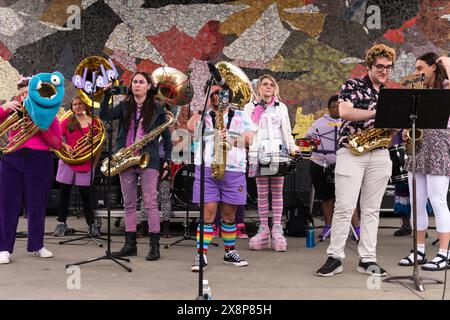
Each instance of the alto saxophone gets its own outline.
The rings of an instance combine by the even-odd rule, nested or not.
[[[216,119],[216,130],[214,142],[214,156],[213,160],[211,164],[212,176],[217,179],[222,179],[224,175],[226,167],[227,153],[231,149],[231,145],[222,138],[221,133],[224,128],[225,128],[223,118],[224,113],[223,110],[224,108],[219,107],[219,111],[217,112]]]
[[[357,134],[353,134],[348,137],[349,142],[349,146],[348,148],[353,154],[360,155],[377,148],[382,147],[389,147],[391,144],[391,136],[389,130],[382,128],[369,128],[371,129],[366,129],[361,132]]]
[[[415,139],[416,143],[415,144],[415,148],[416,152],[421,148],[423,136],[423,130],[421,129],[416,129],[415,132]],[[412,155],[412,129],[408,129],[407,133],[406,146],[406,154],[408,155]],[[419,85],[417,88],[414,86],[414,82],[411,84],[413,89],[423,89],[425,76],[423,73],[419,81]]]
[[[141,139],[136,141],[131,145],[118,150],[112,157],[110,162],[108,158],[103,161],[101,167],[101,172],[106,176],[112,176],[117,174],[132,166],[139,165],[140,168],[145,168],[148,164],[150,160],[150,155],[146,152],[136,157],[135,152],[139,150],[152,140],[154,139],[160,134],[169,126],[175,123],[174,115],[170,112],[166,110],[167,116],[167,121],[145,135]]]

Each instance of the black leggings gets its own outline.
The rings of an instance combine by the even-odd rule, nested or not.
[[[57,220],[60,222],[66,222],[67,217],[69,213],[69,205],[72,185],[65,184],[61,183],[60,194],[60,212]],[[90,186],[78,186],[81,197],[83,207],[86,221],[88,225],[93,224],[95,220],[93,211],[92,206],[90,191]]]

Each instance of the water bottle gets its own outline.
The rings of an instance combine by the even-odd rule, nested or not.
[[[315,245],[314,226],[310,222],[309,224],[306,231],[306,247],[309,248],[313,248]]]
[[[211,300],[211,289],[210,287],[207,279],[204,279],[203,282],[203,291],[202,289],[203,296],[205,300]]]

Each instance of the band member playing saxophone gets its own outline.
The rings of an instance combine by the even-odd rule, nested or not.
[[[416,151],[416,194],[417,216],[417,258],[419,264],[423,264],[422,269],[430,271],[437,271],[446,269],[450,267],[449,261],[448,248],[450,237],[450,214],[447,203],[447,195],[450,178],[450,120],[447,129],[422,129],[423,133],[420,147]],[[448,75],[450,75],[450,57],[439,57],[436,53],[430,52],[416,58],[415,76],[423,76],[423,85],[430,89],[449,89]],[[429,199],[435,215],[436,228],[439,238],[439,250],[435,258],[427,261],[425,254],[425,235],[428,227],[427,198]],[[412,162],[409,157],[406,163],[410,194],[412,194]],[[400,260],[399,264],[403,266],[410,266],[414,264],[414,256],[412,252],[411,254]],[[403,137],[407,138],[407,130],[403,130]]]
[[[124,201],[125,217],[125,243],[119,252],[112,253],[117,256],[137,256],[136,240],[137,222],[137,216],[136,209],[138,178],[140,178],[144,206],[148,216],[148,227],[150,239],[150,251],[146,257],[146,261],[158,260],[160,256],[160,220],[158,206],[158,192],[157,188],[160,171],[160,162],[158,146],[158,135],[139,150],[132,151],[140,155],[146,153],[150,154],[150,161],[142,168],[138,166],[133,166],[120,172],[120,181]],[[116,147],[120,149],[131,146],[158,127],[168,122],[165,108],[156,100],[152,90],[152,84],[150,76],[145,72],[137,71],[131,79],[131,92],[124,101],[110,109],[108,103],[111,97],[111,85],[106,87],[100,111],[100,118],[104,120],[119,120],[119,128]],[[166,128],[161,134],[164,141],[165,162],[163,167],[168,170],[172,151],[172,143],[169,128]]]
[[[56,179],[60,184],[60,211],[57,220],[58,222],[53,236],[60,237],[64,235],[68,229],[66,222],[69,211],[69,204],[72,185],[78,186],[88,230],[88,235],[92,237],[99,237],[99,232],[98,227],[95,222],[91,198],[91,159],[89,156],[87,160],[79,164],[69,164],[60,159],[58,163],[58,169]],[[76,96],[72,99],[70,108],[73,114],[61,122],[61,128],[64,141],[61,145],[69,155],[74,153],[74,149],[77,145],[77,142],[89,135],[91,130],[92,118],[89,111],[89,107],[83,102],[79,96]],[[98,123],[94,120],[94,135],[98,134]],[[98,152],[94,161],[94,167],[102,153]],[[90,146],[86,145],[87,149],[87,153],[90,153]]]
[[[190,271],[197,272],[200,268],[200,254],[203,254],[203,271],[208,267],[207,256],[208,247],[213,237],[213,224],[219,204],[222,217],[221,234],[224,244],[225,254],[223,260],[225,264],[237,266],[247,266],[248,262],[243,259],[235,249],[236,233],[235,213],[238,205],[245,205],[247,196],[245,175],[246,167],[246,156],[245,145],[249,143],[252,135],[250,119],[244,119],[242,111],[229,109],[228,102],[233,98],[229,95],[224,103],[219,94],[227,95],[221,86],[212,86],[210,97],[210,109],[205,116],[205,150],[204,154],[205,168],[205,188],[204,195],[205,207],[204,242],[203,251],[200,250],[200,225],[197,230],[197,254]],[[200,186],[201,144],[198,137],[201,130],[200,121],[201,115],[196,113],[188,120],[187,129],[193,133],[196,128],[195,173],[193,196],[193,203],[200,203]],[[229,147],[228,151],[223,151],[226,143]]]
[[[39,74],[29,79],[22,79],[18,84],[18,88],[24,98],[24,115],[20,120],[27,120],[29,125],[11,129],[10,138],[10,145],[3,149],[3,157],[0,163],[0,264],[10,263],[14,247],[17,226],[21,209],[24,203],[27,212],[28,236],[27,251],[38,257],[47,258],[53,257],[53,253],[46,249],[43,242],[44,238],[45,218],[47,205],[53,180],[53,163],[50,148],[59,149],[61,145],[61,130],[59,122],[55,116],[58,111],[64,95],[64,77],[58,72],[51,74]],[[11,110],[16,110],[20,107],[16,101],[3,105],[0,109],[0,121],[4,121],[8,117]],[[17,140],[18,136],[24,136],[24,139]],[[46,91],[47,96],[40,96]]]
[[[394,49],[383,45],[376,45],[369,49],[365,59],[368,69],[368,74],[363,77],[348,80],[342,85],[339,95],[339,114],[344,121],[341,127],[337,155],[335,171],[335,184],[336,200],[331,229],[331,239],[327,252],[328,258],[326,262],[317,272],[317,276],[332,276],[343,271],[342,261],[345,257],[344,250],[354,209],[357,205],[358,197],[360,193],[361,224],[360,239],[358,247],[359,259],[358,272],[372,274],[378,276],[386,276],[386,271],[376,263],[376,249],[380,207],[384,193],[391,175],[392,163],[386,146],[371,145],[375,148],[368,150],[357,145],[355,149],[362,154],[355,154],[349,150],[355,147],[353,137],[359,137],[355,141],[364,141],[374,139],[379,142],[378,131],[373,130],[379,91],[387,80],[393,68],[396,55]],[[375,132],[375,136],[371,136]]]

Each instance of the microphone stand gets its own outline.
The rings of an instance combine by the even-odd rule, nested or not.
[[[201,116],[200,124],[201,128],[200,142],[201,154],[200,179],[200,203],[199,230],[200,234],[199,245],[199,268],[198,291],[198,295],[196,300],[205,300],[205,297],[203,295],[203,269],[204,261],[203,257],[204,237],[204,205],[205,171],[205,162],[204,155],[205,145],[204,141],[205,125],[205,117],[207,109],[208,99],[210,95],[212,85],[214,80],[214,76],[212,74],[210,78],[206,83],[207,88],[204,106]]]
[[[105,255],[92,259],[80,262],[65,265],[67,269],[71,266],[85,264],[101,260],[110,260],[114,262],[120,266],[128,272],[132,272],[132,269],[117,260],[128,262],[131,260],[126,258],[120,257],[116,257],[112,255],[111,248],[111,184],[111,174],[112,146],[112,136],[113,130],[112,121],[108,118],[107,122],[106,120],[106,125],[108,137],[108,165],[107,188],[107,224],[107,249]],[[114,104],[114,99],[112,94],[111,97],[111,106],[115,105]]]

